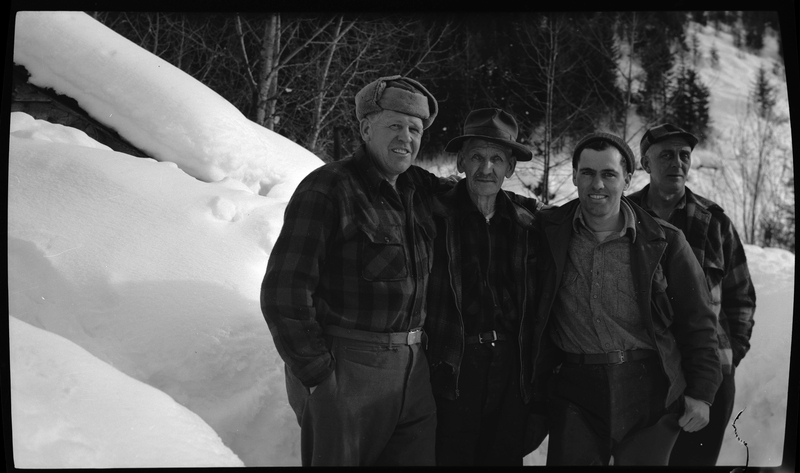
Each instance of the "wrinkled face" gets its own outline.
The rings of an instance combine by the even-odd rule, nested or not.
[[[468,191],[475,196],[489,196],[497,194],[500,190],[504,179],[511,176],[514,172],[516,161],[509,148],[489,141],[473,138],[465,142],[458,156],[457,165],[458,172],[465,172]]]
[[[612,146],[601,151],[585,148],[578,158],[577,168],[573,168],[573,182],[577,187],[582,210],[592,216],[600,218],[612,216],[619,212],[620,206],[620,198],[630,182],[631,177],[623,165],[623,158],[618,149]]]
[[[646,155],[641,158],[642,165],[646,172],[650,174],[650,185],[661,192],[682,194],[691,165],[691,146],[681,137],[672,137],[654,144],[647,150]]]
[[[398,176],[409,168],[418,153],[423,132],[423,123],[420,118],[389,110],[384,110],[377,114],[363,119],[360,124],[362,137],[366,144],[367,150],[374,159],[379,170],[392,184]]]

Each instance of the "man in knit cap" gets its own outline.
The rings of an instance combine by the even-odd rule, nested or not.
[[[648,130],[641,139],[640,146],[642,167],[650,176],[650,183],[641,190],[627,197],[651,214],[659,217],[679,228],[684,234],[703,270],[717,319],[716,324],[722,373],[722,383],[711,405],[709,426],[697,432],[681,432],[670,457],[670,466],[715,466],[725,431],[732,414],[735,394],[734,374],[736,368],[749,349],[756,301],[755,290],[750,277],[743,245],[731,221],[719,205],[691,191],[685,184],[692,162],[692,152],[698,141],[697,137],[672,124],[662,124]]]
[[[348,159],[326,164],[309,174],[297,188],[286,209],[283,228],[273,248],[262,285],[261,298],[262,311],[284,364],[288,398],[301,427],[302,465],[434,465],[436,409],[431,390],[428,364],[423,348],[423,326],[426,316],[426,295],[435,231],[430,208],[431,193],[441,184],[435,176],[412,164],[419,150],[423,131],[430,126],[437,114],[437,101],[419,82],[402,76],[389,76],[370,82],[356,96],[356,113],[364,145]]]
[[[666,465],[679,431],[695,432],[708,424],[709,408],[721,379],[713,308],[701,269],[682,233],[673,226],[656,219],[623,196],[634,170],[633,153],[625,142],[613,134],[597,132],[580,140],[573,153],[573,182],[578,190],[578,198],[560,207],[538,213],[543,242],[539,264],[540,297],[533,330],[534,369],[532,376],[533,402],[546,402],[549,418],[548,465]]]

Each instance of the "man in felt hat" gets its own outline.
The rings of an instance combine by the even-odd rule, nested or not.
[[[364,145],[346,160],[326,164],[310,173],[298,186],[287,206],[282,230],[273,248],[262,285],[261,306],[278,351],[285,362],[287,395],[301,427],[301,455],[302,465],[434,465],[436,409],[431,390],[428,364],[422,346],[426,307],[426,295],[435,230],[430,209],[431,192],[440,184],[435,176],[411,164],[419,151],[421,136],[437,116],[437,101],[419,82],[402,76],[389,76],[370,82],[355,96],[356,112]]]
[[[701,269],[682,233],[671,225],[653,217],[623,196],[634,171],[634,156],[627,144],[616,135],[600,132],[586,135],[573,152],[573,179],[579,197],[558,208],[542,211],[537,215],[543,240],[537,277],[541,282],[533,329],[533,402],[546,400],[550,420],[547,465],[666,465],[674,442],[680,430],[692,432],[702,429],[708,422],[709,408],[721,379],[714,314]]]
[[[530,380],[522,374],[530,372],[530,324],[535,257],[532,232],[534,213],[539,205],[535,199],[525,199],[500,189],[504,181],[513,174],[518,161],[531,161],[532,151],[516,141],[518,129],[515,119],[503,110],[489,108],[472,111],[466,119],[463,134],[448,143],[444,151],[457,152],[457,170],[467,174],[452,190],[434,199],[433,210],[437,228],[429,290],[428,318],[424,327],[429,337],[427,353],[431,368],[431,380],[437,407],[436,457],[438,465],[521,465],[528,415],[527,396]]]
[[[732,414],[735,394],[734,372],[749,349],[756,301],[755,291],[750,276],[743,246],[734,226],[721,207],[712,201],[694,193],[685,184],[692,162],[692,152],[698,141],[697,137],[672,124],[662,124],[648,130],[641,139],[640,146],[642,167],[650,176],[650,184],[627,197],[650,213],[672,224],[682,231],[702,268],[716,316],[716,331],[719,343],[718,352],[722,368],[722,382],[711,404],[709,425],[697,432],[681,432],[672,451],[669,464],[677,466],[715,466],[720,451],[724,433]]]

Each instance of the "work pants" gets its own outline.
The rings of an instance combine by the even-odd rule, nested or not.
[[[662,372],[657,356],[647,359],[616,364],[582,364],[564,363],[552,378],[549,387],[549,436],[547,465],[667,465],[671,449],[680,430],[677,420],[682,411],[684,400],[682,396],[666,410],[664,406],[669,383]]]
[[[704,428],[696,432],[689,432],[681,431],[671,453],[669,466],[715,466],[720,452],[726,428],[728,429],[734,405],[735,392],[734,371],[729,374],[723,374],[722,382],[716,394],[710,410],[710,417],[708,425]]]
[[[466,344],[458,378],[458,397],[452,400],[435,395],[438,421],[436,440],[436,465],[447,466],[521,466],[523,458],[523,444],[528,416],[528,407],[523,401],[520,390],[519,349],[516,343],[511,341],[501,341],[492,346],[488,343]]]
[[[334,372],[317,386],[313,393],[286,369],[287,395],[301,427],[301,460],[303,466],[412,466],[435,465],[436,408],[431,390],[428,363],[421,344],[388,346],[370,342],[353,340],[325,335],[336,364]]]

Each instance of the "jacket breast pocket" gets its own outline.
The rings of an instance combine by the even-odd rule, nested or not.
[[[408,277],[407,259],[402,237],[404,229],[402,225],[380,225],[374,226],[360,225],[359,228],[363,234],[360,261],[362,278],[368,281],[395,281],[402,280]]]

